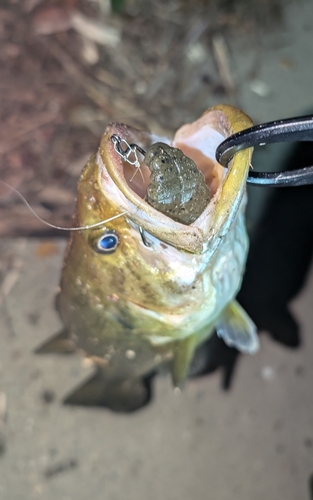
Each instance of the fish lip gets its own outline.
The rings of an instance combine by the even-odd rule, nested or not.
[[[236,153],[227,173],[221,183],[217,191],[204,211],[193,223],[188,226],[175,221],[155,209],[140,197],[128,184],[124,175],[123,160],[115,150],[111,137],[115,133],[130,143],[136,143],[144,148],[159,140],[169,143],[169,139],[156,137],[147,132],[143,132],[123,124],[111,123],[104,131],[97,157],[97,162],[101,173],[99,181],[102,190],[106,197],[122,210],[128,211],[127,218],[160,240],[168,244],[185,251],[198,254],[206,251],[210,247],[216,247],[228,230],[238,212],[245,190],[245,183],[249,168],[253,148]],[[231,106],[218,105],[205,112],[199,120],[206,116],[211,120],[212,128],[221,134],[221,141],[232,133],[239,131],[251,126],[252,122],[248,116]]]

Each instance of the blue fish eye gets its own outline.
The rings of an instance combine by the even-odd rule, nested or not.
[[[107,230],[99,237],[95,240],[94,245],[95,250],[99,253],[105,254],[109,254],[114,252],[118,246],[119,244],[119,237],[117,232],[113,230]]]

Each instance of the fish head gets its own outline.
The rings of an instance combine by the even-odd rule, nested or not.
[[[78,225],[90,225],[126,212],[126,215],[107,224],[110,228],[118,228],[123,232],[129,225],[140,227],[152,236],[163,242],[183,251],[196,254],[203,253],[210,246],[215,248],[214,240],[227,230],[236,216],[245,191],[246,180],[252,155],[252,148],[239,152],[230,163],[228,172],[215,161],[215,148],[228,136],[252,125],[250,118],[238,109],[224,105],[219,105],[208,110],[197,120],[180,128],[172,138],[159,137],[123,124],[115,123],[109,125],[104,132],[98,152],[86,166],[79,182],[77,212]],[[132,144],[136,144],[146,150],[158,140],[182,150],[186,155],[193,159],[204,176],[211,193],[211,199],[201,216],[193,223],[188,226],[174,221],[148,204],[145,199],[150,180],[150,171],[143,161],[139,169],[124,160],[117,152],[111,139],[114,134]],[[101,234],[101,229],[90,231],[94,235]],[[135,239],[141,240],[139,232]]]
[[[219,262],[223,262],[221,250],[227,239],[227,251],[230,256],[230,234],[238,213],[241,209],[252,150],[242,151],[236,154],[227,171],[215,161],[215,149],[226,137],[251,125],[251,120],[243,113],[233,107],[220,105],[210,109],[192,124],[185,125],[171,138],[158,137],[122,124],[114,123],[106,128],[97,153],[90,160],[82,173],[78,186],[76,226],[89,226],[107,221],[99,227],[73,232],[70,248],[71,255],[66,260],[67,267],[72,270],[71,280],[87,283],[87,287],[91,286],[100,306],[114,300],[124,312],[132,308],[131,321],[134,328],[135,306],[151,318],[145,328],[156,332],[182,329],[185,336],[191,331],[192,325],[203,324],[205,316],[213,319],[221,309],[235,294],[241,281],[247,248],[246,234],[242,233],[241,250],[235,255],[238,263],[236,272]],[[212,196],[203,212],[193,223],[186,225],[173,220],[147,203],[145,197],[150,180],[150,170],[141,162],[140,172],[119,155],[112,141],[112,135],[116,135],[130,144],[136,144],[145,150],[158,141],[178,148],[194,160],[198,168],[202,172]],[[220,273],[218,265],[231,277],[212,284],[212,279],[204,276]],[[215,257],[219,251],[221,256],[219,260]]]

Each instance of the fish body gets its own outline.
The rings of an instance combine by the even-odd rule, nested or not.
[[[215,328],[228,344],[253,353],[258,345],[254,324],[233,299],[240,288],[248,247],[244,218],[246,177],[249,169],[252,150],[241,151],[235,157],[227,173],[215,161],[214,155],[217,145],[230,134],[251,126],[251,119],[235,108],[220,105],[209,110],[195,122],[181,128],[170,143],[193,159],[203,174],[210,192],[206,205],[201,214],[189,225],[174,220],[150,205],[146,199],[151,174],[146,166],[142,165],[142,179],[138,175],[134,178],[132,169],[116,152],[110,138],[115,134],[146,149],[160,139],[121,124],[112,124],[106,128],[98,151],[90,160],[84,169],[78,182],[76,226],[87,226],[121,215],[101,227],[73,232],[65,257],[57,305],[65,329],[56,340],[68,339],[94,360],[102,385],[111,394],[112,387],[124,394],[132,385],[136,393],[138,380],[165,364],[170,367],[174,384],[179,387],[185,379],[196,347],[211,335]],[[105,399],[105,389],[101,389],[101,397]]]

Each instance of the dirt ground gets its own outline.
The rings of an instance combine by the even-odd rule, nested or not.
[[[96,150],[104,126],[111,121],[118,121],[170,136],[183,123],[194,120],[208,107],[221,102],[227,102],[241,107],[241,84],[252,85],[252,93],[262,99],[272,91],[260,77],[269,38],[280,48],[285,46],[288,35],[284,3],[263,1],[263,8],[246,0],[238,2],[214,1],[124,1],[120,13],[112,13],[109,0],[75,0],[51,1],[45,0],[2,1],[0,7],[1,69],[0,120],[0,178],[20,191],[40,216],[58,225],[69,225],[73,213],[77,177],[90,154]],[[39,222],[13,191],[2,185],[0,203],[0,235],[34,235],[55,234],[52,229]],[[292,56],[282,54],[279,64],[284,72],[292,71],[296,64]],[[236,59],[245,45],[249,44],[250,59],[244,62],[239,72]],[[263,20],[261,26],[257,19],[260,14]],[[250,112],[259,119],[252,106]]]
[[[292,307],[302,327],[303,346],[291,351],[262,334],[260,354],[240,358],[231,392],[220,390],[220,373],[190,381],[184,393],[176,397],[166,376],[157,378],[154,399],[148,407],[132,415],[116,415],[106,410],[62,407],[61,399],[89,373],[89,367],[78,357],[35,356],[33,350],[60,327],[53,305],[65,246],[64,235],[42,224],[8,187],[0,187],[0,282],[0,500],[29,500],[38,498],[67,500],[100,499],[180,499],[251,500],[313,500],[313,485],[312,305],[313,288],[312,275]],[[107,0],[23,0],[0,1],[0,88],[0,178],[20,191],[40,216],[56,225],[69,226],[73,215],[77,177],[90,154],[95,151],[106,123],[119,121],[170,136],[178,126],[199,116],[208,107],[222,101],[242,108],[256,123],[311,112],[313,9],[312,1],[290,2],[204,1],[124,1],[119,12],[113,12]],[[249,225],[255,225],[269,194],[256,188],[250,192]],[[270,149],[256,153],[253,165],[273,169],[282,161],[282,149]]]

